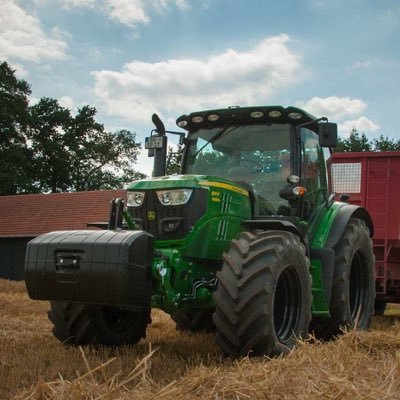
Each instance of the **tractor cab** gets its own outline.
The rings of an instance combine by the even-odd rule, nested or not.
[[[236,107],[219,110],[205,111],[182,116],[177,119],[177,125],[187,130],[188,134],[181,172],[187,174],[209,175],[225,179],[239,185],[248,191],[252,202],[252,218],[260,218],[267,216],[297,216],[307,220],[316,207],[327,199],[327,185],[326,160],[329,156],[328,147],[336,146],[336,125],[320,121],[301,110],[293,107],[262,107],[240,108]]]

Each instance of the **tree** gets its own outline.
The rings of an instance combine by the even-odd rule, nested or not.
[[[345,139],[338,138],[338,143],[334,151],[339,152],[359,152],[372,151],[372,144],[368,140],[364,133],[360,134],[354,126],[350,132],[349,138]]]
[[[127,130],[121,130],[114,133],[105,131],[104,126],[95,121],[96,109],[93,107],[85,106],[78,110],[77,116],[72,116],[69,110],[60,106],[56,99],[42,98],[36,105],[31,108],[32,122],[28,134],[34,154],[33,165],[34,174],[33,178],[34,186],[40,191],[60,192],[120,188],[132,180],[142,177],[140,173],[134,171],[132,165],[136,161],[140,146],[135,140],[135,134]]]
[[[394,139],[390,139],[386,136],[380,135],[379,139],[374,139],[373,142],[374,151],[399,151],[400,149],[400,140],[395,141]]]
[[[369,142],[364,132],[360,135],[356,128],[353,128],[350,133],[350,137],[346,139],[338,138],[338,143],[334,150],[336,152],[347,152],[382,151],[400,151],[400,140],[390,139],[386,136],[380,135],[378,139],[376,138]]]
[[[29,121],[28,97],[31,92],[29,85],[26,81],[16,78],[15,72],[6,62],[0,63],[0,195],[19,193],[24,187],[27,179],[26,172],[26,166],[29,160],[30,152],[27,147],[24,132]]]
[[[136,134],[124,129],[112,133],[105,130],[103,125],[95,121],[96,111],[95,107],[83,106],[74,117],[69,110],[59,105],[57,100],[45,97],[29,108],[30,85],[25,81],[17,78],[14,71],[5,61],[0,66],[0,195],[26,193],[53,192],[121,188],[131,181],[146,176],[132,169],[136,162],[140,146],[136,141]]]
[[[48,98],[42,98],[38,103],[31,107],[31,123],[28,129],[27,136],[30,141],[33,154],[32,158],[31,191],[46,192],[60,192],[67,191],[73,186],[70,177],[70,156],[69,152],[68,139],[65,133],[69,126],[72,117],[69,110],[60,106],[57,100]]]
[[[167,163],[166,174],[170,175],[175,173],[179,175],[181,166],[182,160],[182,151],[183,153],[182,145],[178,145],[178,147],[176,151],[174,151],[172,147],[168,147]]]

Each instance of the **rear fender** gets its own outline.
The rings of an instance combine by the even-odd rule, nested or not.
[[[366,210],[362,207],[349,204],[340,203],[336,203],[337,211],[333,221],[329,223],[330,228],[325,243],[321,243],[323,247],[310,248],[311,260],[318,260],[320,267],[313,270],[313,277],[314,283],[318,282],[322,289],[325,295],[325,300],[322,295],[318,300],[318,293],[314,293],[314,314],[322,317],[330,315],[323,310],[329,307],[333,282],[335,259],[335,247],[340,240],[351,218],[356,218],[364,220],[370,232],[371,238],[374,231],[371,218]]]

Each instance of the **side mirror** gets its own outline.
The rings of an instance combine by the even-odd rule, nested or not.
[[[337,143],[337,124],[335,123],[326,122],[324,123],[319,123],[318,127],[319,139],[319,145],[322,147],[336,147]]]

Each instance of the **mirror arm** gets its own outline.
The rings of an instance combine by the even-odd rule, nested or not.
[[[301,128],[308,125],[316,123],[321,121],[328,122],[328,118],[326,117],[323,117],[310,121],[304,123],[299,125],[296,125],[296,128]]]
[[[179,144],[181,145],[185,144],[185,134],[184,132],[170,131],[169,132],[168,130],[164,132],[170,134],[178,135],[180,136],[179,140]]]

